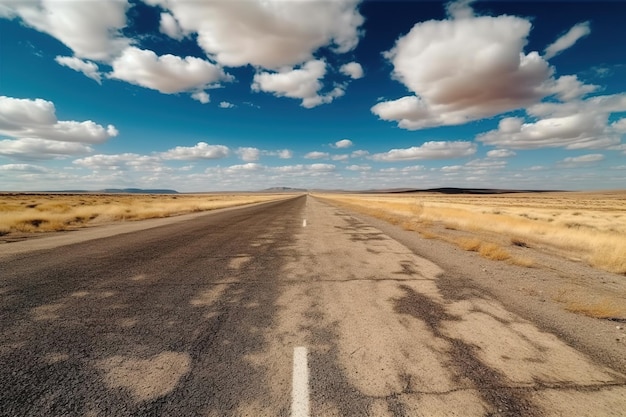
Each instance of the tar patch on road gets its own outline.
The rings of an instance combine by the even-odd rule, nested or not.
[[[460,340],[447,336],[441,332],[440,327],[442,321],[454,321],[459,319],[447,313],[443,305],[415,291],[406,285],[399,286],[405,293],[404,297],[394,300],[394,310],[398,313],[412,316],[425,322],[435,336],[448,342],[450,347],[449,353],[451,360],[451,364],[456,370],[460,378],[466,378],[470,380],[478,391],[485,402],[491,406],[493,410],[489,415],[511,417],[523,415],[528,416],[537,416],[542,414],[524,394],[523,390],[505,386],[506,376],[486,365],[477,357],[474,347]]]

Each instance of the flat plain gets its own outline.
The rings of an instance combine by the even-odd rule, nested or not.
[[[110,194],[88,193],[0,193],[0,241],[22,240],[40,233],[64,231],[114,222],[142,220],[167,217],[189,213],[200,212],[279,199],[282,195],[263,193],[160,194]]]
[[[322,197],[421,233],[423,237],[447,239],[468,250],[476,250],[493,259],[511,259],[504,248],[511,246],[540,248],[557,252],[565,257],[584,260],[593,266],[619,274],[626,274],[626,191],[607,191],[603,192],[550,192],[487,194],[483,195],[465,194],[412,193],[402,194],[324,194]],[[446,231],[455,230],[465,232],[453,234]],[[529,267],[533,260],[527,260]],[[522,258],[518,262],[525,263]]]

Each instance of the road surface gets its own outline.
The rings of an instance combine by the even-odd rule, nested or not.
[[[479,294],[453,294],[443,290],[438,280],[442,269],[350,214],[307,196],[204,215],[143,230],[36,250],[0,251],[0,416],[494,416],[622,416],[626,414],[626,376],[595,362],[554,335],[542,331],[495,300]]]

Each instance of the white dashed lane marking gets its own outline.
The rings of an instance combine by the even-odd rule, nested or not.
[[[294,347],[293,365],[292,388],[292,402],[291,417],[309,417],[309,390],[308,385],[309,373],[307,361],[307,351],[306,347]]]

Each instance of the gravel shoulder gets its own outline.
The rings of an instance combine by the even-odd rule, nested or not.
[[[534,323],[542,330],[555,334],[573,348],[583,352],[606,366],[621,372],[626,372],[626,323],[623,317],[617,317],[612,320],[597,319],[564,310],[564,302],[583,299],[592,301],[608,298],[621,300],[626,305],[626,277],[596,269],[578,261],[565,259],[555,254],[532,248],[519,248],[517,253],[534,258],[538,261],[535,267],[524,267],[486,259],[473,252],[464,251],[452,244],[436,239],[424,239],[415,232],[406,230],[379,219],[341,207],[352,215],[375,227],[412,250],[416,254],[437,264],[444,271],[437,280],[440,291],[450,297],[461,299],[478,295],[487,295],[499,301],[509,310]]]

